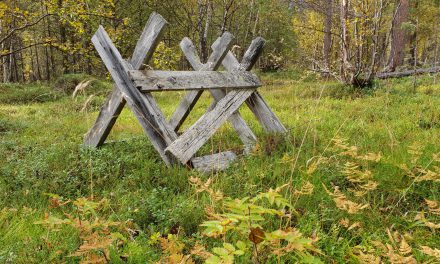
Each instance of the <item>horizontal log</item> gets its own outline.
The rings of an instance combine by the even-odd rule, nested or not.
[[[232,73],[228,72],[204,71],[177,71],[173,72],[169,71],[138,71],[134,70],[129,72],[131,78],[137,88],[144,92],[166,91],[187,90],[198,90],[221,89],[226,89],[230,88],[239,89],[252,89],[260,87],[261,83],[258,77],[254,74],[250,72],[236,72]]]
[[[432,68],[422,69],[410,70],[398,72],[389,72],[379,73],[375,76],[379,79],[398,78],[410,76],[414,75],[432,73],[436,73],[440,72],[440,67],[434,67]]]
[[[197,170],[202,173],[207,173],[216,172],[224,170],[228,168],[232,162],[236,160],[237,156],[234,152],[229,151],[225,151],[227,152],[218,153],[201,157],[192,158],[191,160],[193,167]]]

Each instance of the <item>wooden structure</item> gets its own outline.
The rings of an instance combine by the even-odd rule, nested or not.
[[[256,142],[256,137],[237,110],[245,102],[266,131],[272,133],[283,133],[287,131],[256,90],[261,84],[259,78],[250,71],[260,55],[265,43],[264,39],[256,38],[245,54],[241,64],[229,50],[234,37],[229,32],[222,35],[212,46],[213,51],[205,65],[200,61],[195,47],[189,38],[183,39],[180,45],[184,55],[195,71],[139,71],[142,64],[150,60],[167,22],[158,13],[153,13],[147,23],[130,60],[124,60],[101,25],[92,39],[94,45],[115,83],[112,93],[102,107],[96,122],[86,135],[84,145],[98,148],[103,144],[125,104],[131,109],[155,148],[165,163],[170,167],[179,162],[202,171],[222,170],[237,156],[232,152],[225,152],[202,157],[193,157],[196,153],[225,122],[229,121],[237,132],[245,147],[245,151],[249,151]],[[152,96],[155,91],[174,91],[183,89],[188,91],[168,122]],[[202,94],[206,89],[216,101],[201,118],[179,137],[177,132]],[[223,72],[216,71],[222,64],[227,71]]]

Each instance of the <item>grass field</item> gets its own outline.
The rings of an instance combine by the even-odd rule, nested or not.
[[[380,81],[371,90],[361,91],[317,79],[313,74],[290,72],[264,75],[263,96],[289,130],[288,138],[265,135],[249,110],[243,108],[241,112],[260,139],[251,156],[239,158],[227,171],[205,175],[182,168],[166,168],[129,110],[125,109],[115,126],[106,145],[98,150],[81,147],[83,136],[94,122],[111,84],[97,79],[77,97],[71,97],[73,79],[85,77],[68,76],[54,84],[0,85],[0,263],[93,263],[193,263],[198,263],[207,258],[210,263],[229,263],[233,258],[236,263],[377,263],[440,263],[440,117],[440,79],[433,76]],[[227,125],[222,127],[200,154],[240,148],[240,141],[232,129]],[[155,96],[167,116],[173,112],[183,93],[160,93]],[[210,98],[205,95],[185,125],[193,123],[210,104]],[[210,236],[206,226],[217,218],[216,224],[228,229]],[[229,213],[231,200],[245,205],[244,212]],[[263,242],[251,237],[257,225],[264,234]],[[251,214],[251,208],[259,200],[260,218]],[[260,194],[266,195],[267,201],[256,197]],[[270,238],[278,229],[279,238]]]

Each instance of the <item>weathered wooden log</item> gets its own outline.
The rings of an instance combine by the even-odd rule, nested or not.
[[[153,100],[136,89],[128,75],[128,71],[133,69],[132,65],[123,60],[123,59],[106,32],[101,25],[92,39],[93,43],[119,90],[144,130],[150,139],[153,145],[167,165],[174,165],[174,159],[164,151],[169,144],[177,139],[176,133],[170,128],[163,115]]]
[[[202,173],[207,173],[216,172],[224,170],[228,168],[232,162],[236,160],[237,156],[234,152],[228,151],[224,152],[205,156],[201,157],[198,157],[191,159],[192,164],[194,168],[195,169]]]
[[[95,123],[85,136],[84,145],[94,147],[98,147],[103,145],[117,119],[125,105],[125,100],[118,88],[115,85],[111,94],[102,107]],[[149,61],[160,39],[160,37],[167,23],[167,21],[160,15],[154,12],[153,12],[150,17],[137,44],[131,60],[129,61],[134,69],[139,69],[144,61]]]
[[[398,72],[389,72],[379,73],[375,76],[379,79],[398,78],[410,76],[415,75],[431,73],[436,73],[440,72],[440,67],[431,67],[433,68],[422,69],[410,70]]]
[[[248,152],[252,149],[255,144],[257,139],[255,135],[246,123],[238,111],[232,114],[229,120],[236,131],[239,137],[243,143],[245,147],[245,151]],[[201,64],[198,59],[197,52],[195,47],[190,39],[185,39],[182,43],[182,49],[186,57],[191,58],[188,60],[195,71],[203,71],[210,68],[205,65],[200,66]],[[192,110],[183,107],[193,106],[197,101],[199,97],[193,92],[189,92],[184,98],[183,103],[178,107],[178,111],[188,111]],[[225,96],[226,92],[223,90],[211,90],[209,91],[214,98],[216,102],[221,100]],[[182,115],[173,115],[173,118],[171,120],[175,120],[174,118],[184,118],[179,120],[175,123],[183,123],[186,117]],[[216,48],[214,49],[214,53],[219,50],[220,46],[218,46],[221,42],[221,38],[218,38],[216,42],[217,44]],[[220,65],[213,65],[216,66],[212,69],[215,69]]]
[[[233,36],[229,32],[225,32],[221,37],[217,39],[218,44],[216,49],[214,51],[210,56],[206,64],[202,64],[198,55],[197,54],[195,46],[189,38],[185,38],[181,41],[180,46],[188,61],[195,71],[216,71],[221,64],[224,57],[229,50],[232,44]],[[184,97],[174,113],[172,115],[169,121],[170,124],[174,129],[177,132],[190,113],[203,92],[204,91],[189,91]]]
[[[249,108],[253,113],[262,126],[265,131],[269,133],[287,133],[287,130],[276,115],[270,108],[265,101],[256,90],[249,98],[246,103]],[[248,49],[244,56],[241,65],[237,60],[234,55],[230,52],[226,55],[222,62],[223,66],[229,71],[233,72],[241,70],[245,70],[248,71],[252,69],[262,51],[264,47],[265,41],[263,38],[259,37],[252,41],[251,45]],[[218,44],[218,42],[214,42],[212,46],[214,49]]]
[[[255,74],[248,72],[240,72],[234,73],[209,71],[211,72],[189,71],[177,71],[173,72],[167,71],[130,71],[129,74],[135,85],[139,89],[144,92],[165,91],[192,90],[226,89],[230,88],[239,89],[249,89],[261,87],[261,83],[259,79]]]
[[[253,92],[252,90],[235,90],[230,92],[221,100],[217,104],[213,110],[204,114],[201,118],[166,149],[166,151],[171,153],[183,163],[186,164],[194,155],[210,138],[231,115],[236,112],[239,108]]]

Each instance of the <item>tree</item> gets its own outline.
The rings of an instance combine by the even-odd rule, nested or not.
[[[409,18],[409,0],[398,0],[396,4],[396,8],[392,23],[391,44],[391,49],[388,62],[387,69],[389,71],[395,71],[397,67],[402,65],[404,61],[405,55],[405,47],[408,40],[408,35],[405,30],[404,25],[408,22]]]
[[[330,70],[331,66],[331,58],[332,42],[332,38],[333,6],[333,0],[325,0],[325,9],[324,30],[323,51],[323,53],[325,70],[328,72]],[[324,75],[328,76],[328,73]]]

